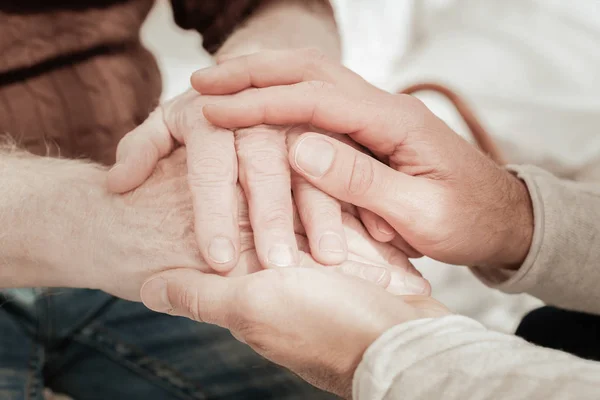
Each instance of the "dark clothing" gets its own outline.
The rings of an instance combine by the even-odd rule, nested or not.
[[[535,310],[526,315],[517,329],[517,335],[534,344],[545,347],[564,351],[584,359],[600,361],[600,316],[591,314],[564,310],[547,306]]]

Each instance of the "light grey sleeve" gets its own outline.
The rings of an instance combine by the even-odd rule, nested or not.
[[[600,364],[580,359],[565,353],[535,346],[516,337],[488,330],[474,320],[460,316],[450,316],[442,318],[414,321],[396,326],[385,333],[368,348],[354,376],[353,400],[478,400],[483,399],[506,400],[562,400],[567,399],[588,400],[600,398]]]
[[[517,272],[495,269],[472,268],[475,275],[488,285],[509,293],[528,293],[550,304],[565,308],[593,313],[600,313],[600,183],[580,182],[569,181],[560,179],[539,168],[531,166],[510,166],[511,170],[526,183],[532,200],[535,224],[532,246],[524,263]]]

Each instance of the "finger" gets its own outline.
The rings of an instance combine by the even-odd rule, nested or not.
[[[423,257],[423,254],[418,251],[412,246],[400,235],[396,235],[396,236],[390,243],[395,247],[400,250],[410,258],[418,258]]]
[[[326,265],[334,265],[345,261],[347,257],[347,250],[346,240],[342,223],[341,207],[338,201],[315,187],[294,172],[292,176],[292,188],[299,215],[309,241],[312,256],[319,262]]]
[[[423,295],[427,296],[431,294],[431,286],[428,280],[424,278],[415,268],[409,260],[408,263],[410,267],[406,269],[391,268],[391,281],[387,291],[396,295],[404,295],[408,294],[419,295]],[[417,271],[418,275],[413,272]]]
[[[430,293],[431,289],[429,282],[423,278],[421,274],[410,262],[405,254],[396,248],[386,243],[381,243],[372,239],[359,220],[345,214],[344,224],[348,246],[352,251],[348,254],[349,261],[378,266],[389,269],[391,274],[391,280],[387,289],[390,293],[397,294],[404,294],[408,293],[417,294],[426,294]]]
[[[160,159],[170,154],[174,147],[174,141],[162,117],[162,109],[158,108],[139,126],[123,137],[117,147],[116,163],[108,173],[107,182],[109,191],[116,193],[123,193],[135,189],[140,185],[151,175]]]
[[[434,117],[420,101],[411,96],[382,93],[374,95],[355,96],[326,82],[310,81],[288,86],[278,86],[248,91],[232,96],[217,103],[204,106],[203,113],[209,121],[216,125],[228,128],[237,128],[257,125],[263,123],[281,125],[308,123],[322,129],[341,134],[349,134],[353,139],[377,153],[390,154],[405,140],[407,133],[422,130],[426,120]]]
[[[421,311],[421,318],[436,318],[452,314],[452,312],[444,305],[435,299],[427,295],[426,296],[420,295],[406,295],[401,297],[407,304],[412,306]]]
[[[396,235],[395,230],[384,219],[372,212],[366,209],[362,208],[358,208],[358,212],[361,220],[371,236],[375,239],[381,242],[390,242]]]
[[[250,221],[252,226],[257,253],[262,265],[266,267],[284,267],[296,265],[298,259],[298,250],[294,232],[293,209],[291,190],[290,168],[287,159],[287,149],[285,133],[281,129],[265,126],[261,126],[236,132],[236,144],[239,166],[239,179],[248,200]]]
[[[241,56],[237,54],[228,54],[224,53],[226,54],[219,54],[214,57],[215,64],[217,65],[221,64],[226,61],[232,59],[239,57]],[[209,68],[211,66],[203,68],[199,71]],[[194,74],[192,74],[193,78]]]
[[[198,321],[217,325],[228,328],[228,321],[232,321],[238,307],[235,300],[236,287],[241,283],[240,278],[227,278],[212,274],[207,274],[191,269],[173,269],[153,276],[141,287],[140,296],[145,306],[154,311],[185,317]]]
[[[200,251],[207,263],[215,270],[221,272],[230,271],[237,263],[240,245],[238,221],[237,180],[237,160],[233,132],[217,128],[202,120],[198,120],[190,126],[184,137],[188,154],[188,180],[193,200],[196,237]]]
[[[351,276],[356,277],[386,289],[390,285],[391,279],[391,272],[386,268],[350,261],[346,261],[339,266],[332,267],[335,271]]]
[[[326,136],[312,133],[308,133],[301,136],[299,140],[292,146],[289,156],[290,164],[294,170],[314,185],[335,198],[369,210],[382,217],[398,232],[402,233],[400,229],[410,218],[410,209],[406,209],[411,200],[410,191],[414,190],[416,183],[414,178],[394,170],[371,157],[345,144]]]
[[[353,256],[355,260],[347,260],[338,266],[325,268],[353,276],[377,285],[385,289],[392,294],[397,295],[427,295],[431,293],[431,288],[429,282],[421,276],[419,272],[407,260],[406,264],[410,267],[398,268],[381,265],[376,265],[377,262],[372,261],[378,257],[365,258]],[[300,262],[299,267],[318,268],[324,267],[315,261],[312,256],[306,253],[301,253]]]
[[[421,295],[426,296],[431,293],[431,288],[429,282],[422,277],[416,276],[407,272],[402,272],[393,270],[383,267],[371,265],[364,263],[350,261],[346,261],[339,266],[331,267],[338,272],[348,275],[356,277],[374,284],[383,288],[392,294],[397,295]]]
[[[237,57],[223,57],[218,59],[218,65],[200,70],[194,73],[191,78],[192,87],[200,93],[218,95],[235,93],[251,87],[265,87],[279,85],[287,85],[309,80],[317,80],[349,86],[366,86],[366,82],[359,75],[344,67],[340,63],[329,60],[319,51],[315,49],[303,49],[301,50],[285,50],[265,51]]]

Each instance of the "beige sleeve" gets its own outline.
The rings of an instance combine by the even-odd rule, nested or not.
[[[476,321],[460,316],[450,316],[442,318],[412,321],[395,327],[387,331],[368,348],[354,375],[353,400],[420,400],[439,399],[450,400],[509,399],[546,400],[573,399],[584,400],[598,399],[600,395],[600,364],[580,359],[565,353],[534,346],[517,337],[488,330]]]
[[[526,183],[532,200],[535,224],[532,246],[524,264],[516,271],[494,269],[472,268],[475,275],[488,285],[509,293],[528,293],[550,304],[569,309],[600,314],[600,183],[576,182],[559,179],[541,169],[531,166],[512,166],[508,167]]]

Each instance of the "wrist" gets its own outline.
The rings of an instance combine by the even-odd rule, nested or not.
[[[2,169],[0,176],[3,186],[7,189],[0,200],[1,207],[0,220],[11,228],[10,235],[3,236],[0,248],[4,266],[0,270],[0,284],[5,287],[16,287],[55,286],[74,287],[84,285],[88,272],[80,269],[89,265],[93,239],[93,232],[101,206],[101,199],[105,197],[103,186],[105,171],[97,166],[73,160],[61,160],[34,156],[25,152],[15,151],[2,156]]]
[[[312,47],[318,49],[331,58],[340,59],[340,40],[333,12],[328,0],[274,0],[268,2],[251,15],[245,24],[231,35],[217,53],[217,56],[240,56],[263,50],[276,49],[288,49]]]
[[[360,329],[356,330],[357,334],[352,341],[352,347],[348,349],[347,356],[349,357],[348,366],[341,371],[336,378],[337,385],[334,390],[335,394],[344,399],[352,399],[352,391],[354,376],[367,350],[389,327],[383,328],[381,323],[370,320],[365,324],[360,324]]]
[[[347,367],[343,369],[338,375],[336,381],[338,385],[335,389],[335,394],[344,399],[352,399],[352,389],[355,373],[363,359],[365,353],[374,342],[390,329],[395,326],[407,321],[398,310],[403,308],[391,303],[389,308],[382,309],[381,312],[372,312],[368,319],[364,319],[361,323],[355,327],[355,334],[352,339],[346,353],[349,358],[347,362]],[[394,301],[398,300],[402,297],[397,297]]]
[[[498,245],[498,250],[492,261],[488,266],[498,268],[514,270],[518,269],[523,263],[529,252],[533,238],[534,224],[533,208],[528,189],[525,183],[511,173],[506,173],[507,181],[505,195],[505,204],[502,208],[505,228],[503,238]]]
[[[191,203],[181,207],[163,198],[153,190],[149,193],[143,186],[134,192],[123,195],[113,195],[110,201],[110,210],[105,214],[104,224],[97,224],[97,241],[98,251],[93,256],[94,274],[91,278],[92,287],[103,290],[119,297],[135,301],[139,301],[139,291],[144,281],[153,274],[175,267],[202,269],[207,266],[198,250],[194,233]]]
[[[113,256],[115,250],[107,247],[107,227],[115,222],[112,214],[113,204],[113,197],[105,188],[107,169],[90,164],[83,164],[76,166],[70,165],[75,171],[79,170],[78,181],[74,175],[55,187],[60,193],[57,203],[64,205],[56,214],[57,219],[56,226],[61,226],[64,234],[48,237],[51,242],[59,238],[59,243],[48,243],[48,263],[54,265],[62,282],[49,282],[46,286],[57,286],[81,288],[96,288],[95,282],[96,272],[106,266],[105,259]],[[65,189],[70,185],[72,190]]]

